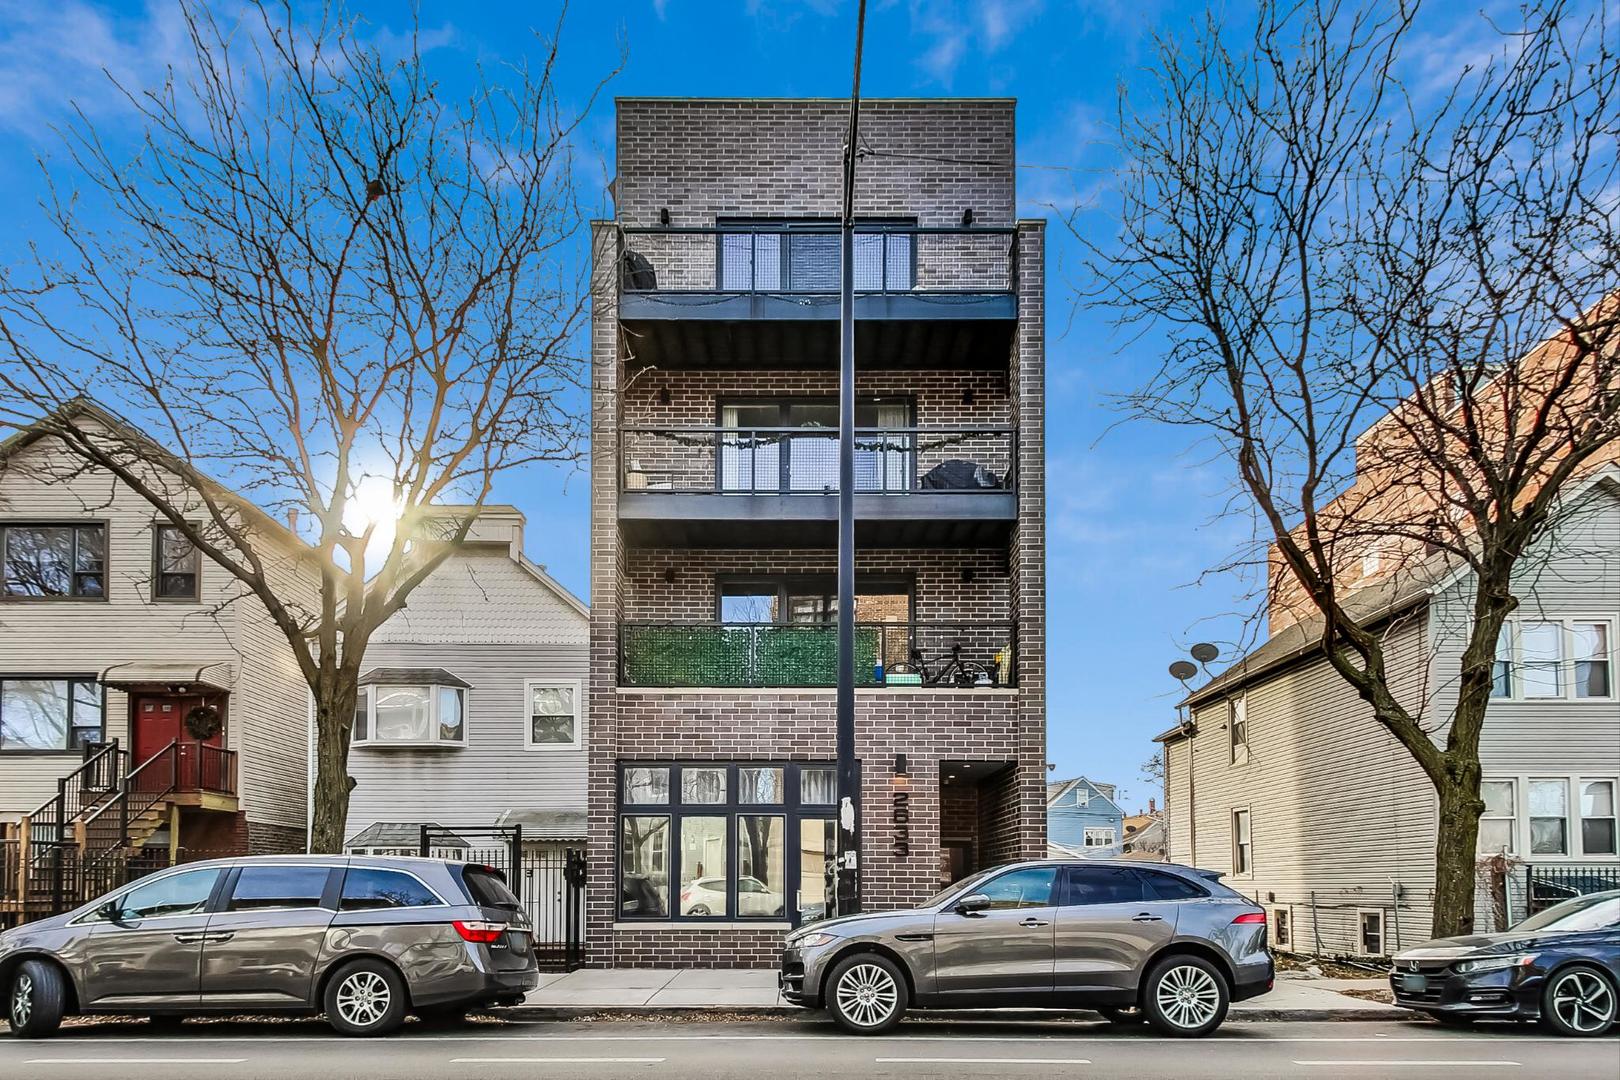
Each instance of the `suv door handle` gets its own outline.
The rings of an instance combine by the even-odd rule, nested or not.
[[[1023,920],[1019,925],[1026,928],[1037,928],[1049,925],[1047,921],[1037,919],[1032,916]]]
[[[177,933],[172,936],[177,943],[184,944],[199,944],[206,940],[207,936],[203,931]]]
[[[1159,921],[1163,921],[1162,917],[1148,912],[1144,912],[1133,917],[1131,921],[1142,923]]]
[[[227,942],[234,938],[234,932],[211,932],[204,935],[204,942],[215,944]]]

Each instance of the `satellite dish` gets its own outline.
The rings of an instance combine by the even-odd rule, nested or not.
[[[1219,650],[1215,645],[1208,643],[1198,643],[1191,646],[1190,653],[1194,660],[1202,664],[1207,664],[1219,657]]]
[[[1183,682],[1198,675],[1198,670],[1196,666],[1186,660],[1178,660],[1169,665],[1169,674],[1178,680]]]

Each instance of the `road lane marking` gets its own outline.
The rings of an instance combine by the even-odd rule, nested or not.
[[[828,1041],[872,1043],[873,1035],[797,1034],[611,1035],[607,1034],[483,1035],[400,1035],[392,1043],[443,1042],[676,1042],[701,1041],[763,1042]],[[1217,1035],[1200,1038],[1199,1044],[1236,1043],[1247,1045],[1282,1043],[1465,1043],[1473,1045],[1510,1040],[1512,1045],[1543,1044],[1569,1046],[1570,1039],[1557,1037],[1479,1034],[1414,1036],[1279,1036],[1257,1033],[1243,1036]],[[195,1035],[124,1037],[111,1032],[95,1037],[53,1037],[52,1044],[205,1044],[287,1042],[315,1042],[343,1046],[361,1047],[335,1034],[293,1036],[273,1034],[224,1036]],[[889,1035],[877,1037],[886,1042],[1023,1043],[1040,1042],[1124,1043],[1141,1044],[1153,1041],[1143,1036],[1112,1036],[1082,1031],[1033,1031],[1028,1034],[995,1036],[962,1033],[937,1035]]]
[[[32,1059],[22,1062],[28,1065],[150,1065],[155,1064],[176,1065],[243,1064],[247,1059],[239,1058],[53,1058],[51,1059]]]
[[[981,1065],[1022,1064],[1058,1065],[1089,1065],[1093,1063],[1088,1059],[1028,1058],[981,1058],[959,1057],[876,1057],[873,1062],[886,1064],[895,1063],[918,1064],[974,1064]]]
[[[1522,1063],[1509,1061],[1414,1059],[1396,1060],[1374,1059],[1345,1059],[1343,1060],[1296,1060],[1292,1063],[1297,1066],[1342,1067],[1522,1067]]]
[[[661,1057],[472,1057],[451,1059],[451,1063],[462,1064],[656,1064],[664,1062],[668,1059]]]

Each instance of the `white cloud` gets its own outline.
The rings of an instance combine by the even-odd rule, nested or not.
[[[1043,0],[974,0],[966,4],[953,0],[912,0],[909,8],[912,34],[926,44],[916,61],[928,80],[950,88],[962,60],[970,53],[987,58],[997,53],[1012,41],[1043,9]]]

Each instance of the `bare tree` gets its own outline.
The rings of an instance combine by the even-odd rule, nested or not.
[[[189,62],[157,88],[121,87],[140,136],[131,158],[82,115],[64,131],[71,191],[54,175],[41,213],[48,233],[0,278],[0,425],[46,432],[86,468],[106,471],[133,490],[260,603],[289,644],[314,697],[317,765],[312,844],[317,852],[341,849],[351,786],[346,766],[361,663],[371,636],[463,540],[498,475],[535,462],[572,462],[583,452],[581,365],[574,339],[584,312],[572,141],[596,94],[568,108],[555,82],[561,18],[533,65],[506,65],[452,94],[432,78],[417,36],[378,35],[332,6],[313,24],[299,22],[290,3],[260,0],[229,24],[198,0],[182,3]],[[305,576],[285,574],[285,519],[307,544]],[[82,401],[108,404],[127,424]]]
[[[1252,514],[1271,550],[1273,627],[1303,620],[1318,631],[1322,653],[1432,781],[1440,805],[1433,932],[1447,936],[1471,929],[1480,795],[1479,748],[1503,623],[1520,603],[1513,574],[1573,483],[1615,457],[1620,385],[1614,288],[1620,283],[1619,48],[1603,10],[1577,17],[1564,2],[1532,3],[1514,28],[1495,27],[1491,55],[1439,89],[1406,85],[1403,47],[1414,43],[1415,2],[1358,9],[1335,0],[1261,3],[1252,34],[1235,34],[1211,18],[1184,40],[1160,40],[1151,102],[1122,102],[1122,232],[1110,247],[1090,246],[1100,294],[1128,329],[1165,335],[1163,362],[1126,404],[1133,415],[1198,429],[1231,461],[1240,497],[1233,512]],[[1448,715],[1428,717],[1422,704],[1399,698],[1383,631],[1367,604],[1347,602],[1361,582],[1418,583],[1465,568],[1473,613]]]

